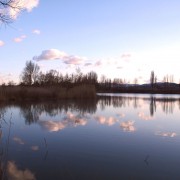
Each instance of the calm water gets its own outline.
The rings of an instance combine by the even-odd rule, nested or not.
[[[52,102],[41,104],[32,104],[0,105],[1,122],[0,133],[0,163],[1,169],[0,174],[5,179],[35,179],[42,180],[51,179],[56,180],[64,179],[91,180],[118,179],[180,179],[180,96],[174,95],[157,95],[111,94],[101,97],[94,101],[85,100],[81,101],[65,101],[60,103]]]

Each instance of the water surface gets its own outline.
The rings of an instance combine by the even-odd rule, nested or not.
[[[176,95],[162,95],[108,94],[105,95],[99,94],[96,100],[71,101],[19,104],[1,104],[0,109],[1,118],[0,137],[0,155],[1,175],[5,179],[75,179],[104,179],[180,179],[180,96]]]

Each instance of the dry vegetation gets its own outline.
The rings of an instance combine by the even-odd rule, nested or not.
[[[55,99],[53,100],[63,99],[67,99],[71,98],[74,99],[79,98],[77,99],[88,98],[94,98],[96,97],[96,93],[95,86],[93,85],[78,85],[80,86],[75,86],[71,88],[55,87],[43,87],[23,86],[4,86],[6,87],[1,86],[0,89],[0,101],[20,101],[31,100],[35,101],[42,100],[50,100]]]

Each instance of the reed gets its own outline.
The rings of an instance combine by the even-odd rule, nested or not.
[[[80,99],[85,98],[95,98],[96,96],[96,91],[94,86],[92,85],[78,85],[80,86],[76,86],[69,88],[65,88],[56,86],[52,87],[45,87],[25,86],[16,86],[10,87],[6,86],[4,87],[0,87],[0,101],[19,101],[32,100],[34,101],[41,100],[56,99],[54,100],[63,99],[72,99],[76,98]]]

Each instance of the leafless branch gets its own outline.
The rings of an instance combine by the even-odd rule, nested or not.
[[[21,5],[20,0],[0,0],[0,24],[8,24],[12,22],[13,22],[14,18],[9,12],[9,10],[13,10],[15,12],[21,12],[19,11],[23,10],[22,3]]]

